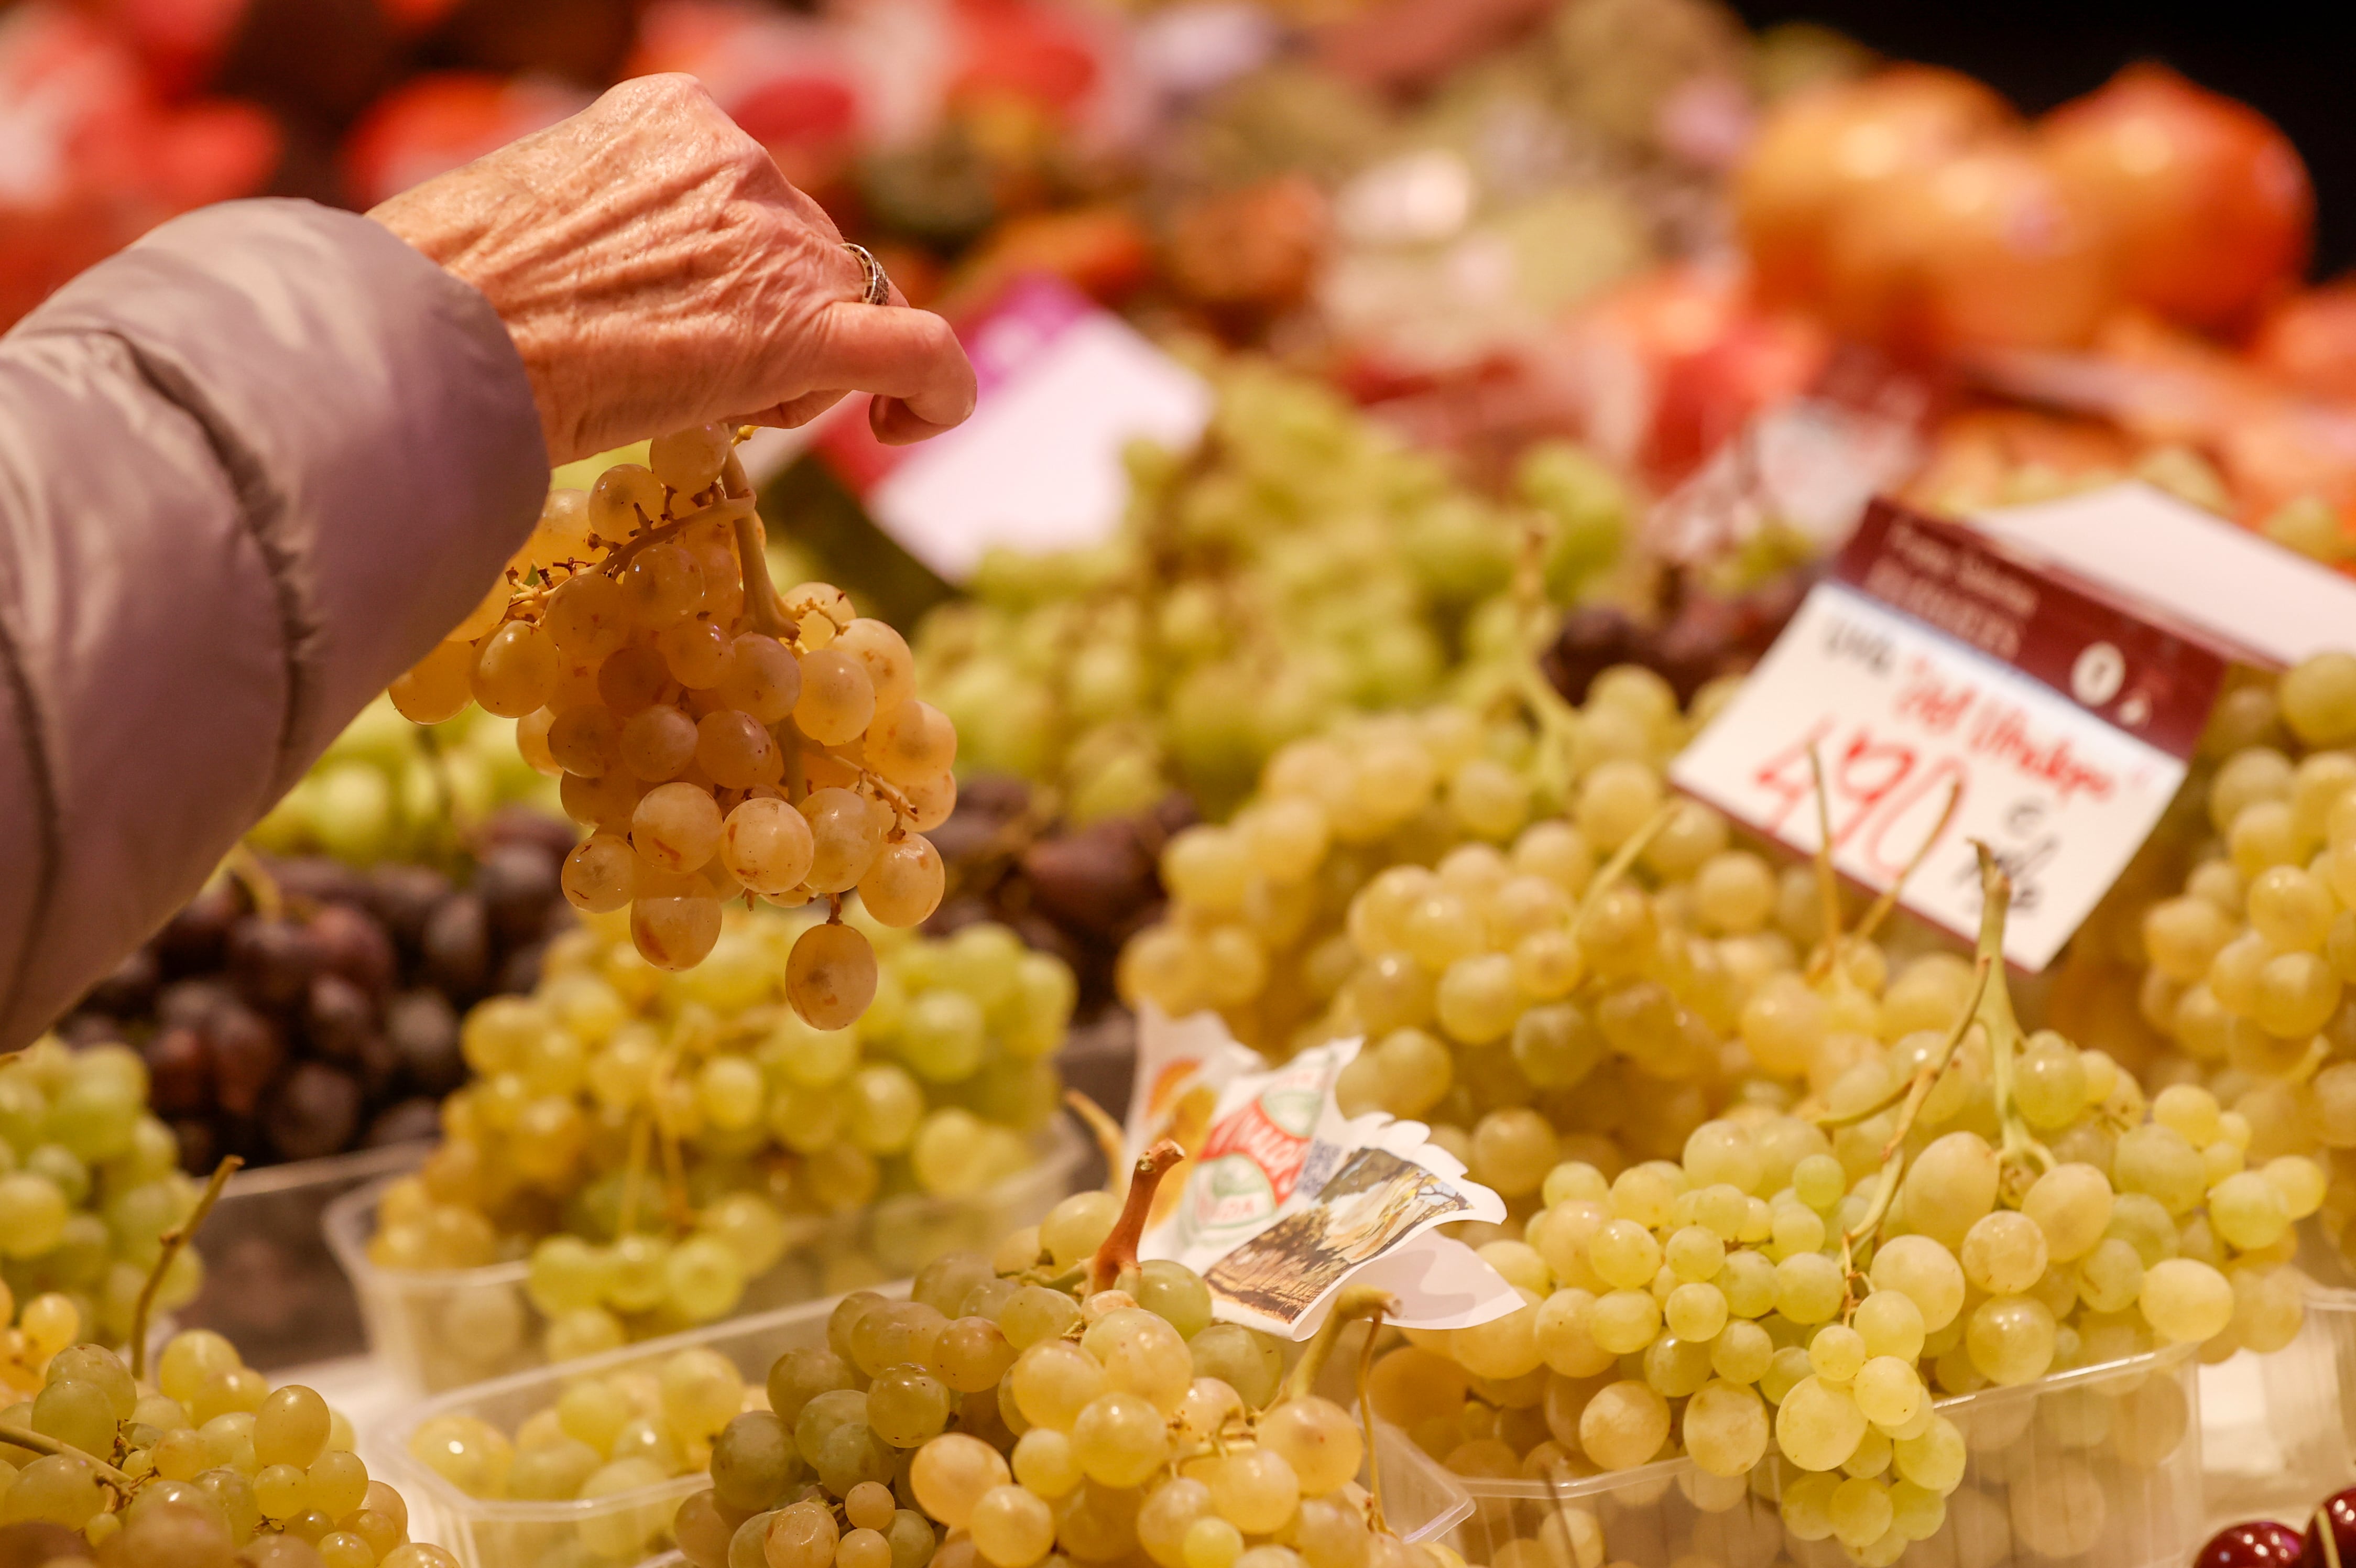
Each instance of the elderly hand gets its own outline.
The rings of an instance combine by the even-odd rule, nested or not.
[[[486,295],[506,324],[530,374],[552,465],[712,419],[795,426],[817,416],[850,390],[879,393],[871,413],[876,435],[892,443],[916,441],[962,422],[975,403],[975,374],[945,321],[927,311],[861,303],[866,273],[823,209],[787,181],[764,149],[730,121],[692,78],[665,74],[623,82],[582,113],[386,201],[369,215]]]

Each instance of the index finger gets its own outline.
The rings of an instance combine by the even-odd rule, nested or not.
[[[814,385],[854,389],[878,394],[873,424],[878,437],[894,444],[921,439],[962,423],[972,412],[978,392],[974,370],[948,323],[939,316],[900,304],[836,303],[819,320],[818,349],[808,368]]]

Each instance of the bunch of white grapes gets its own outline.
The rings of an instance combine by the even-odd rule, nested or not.
[[[48,1344],[77,1328],[46,1299],[28,1304],[18,1330],[48,1351],[37,1393],[0,1412],[0,1525],[48,1524],[80,1532],[104,1564],[131,1568],[210,1568],[236,1557],[251,1568],[456,1568],[456,1559],[438,1547],[410,1541],[408,1508],[397,1489],[370,1477],[356,1453],[352,1426],[307,1386],[272,1387],[223,1337],[205,1331],[183,1332],[164,1347],[152,1381],[137,1380],[114,1353],[92,1343]]]
[[[695,1568],[805,1568],[1028,1567],[1050,1560],[1102,1564],[1144,1558],[1162,1568],[1451,1568],[1461,1562],[1445,1550],[1406,1545],[1384,1530],[1355,1483],[1366,1444],[1351,1413],[1308,1391],[1323,1349],[1287,1380],[1279,1341],[1212,1319],[1212,1298],[1199,1276],[1175,1262],[1134,1262],[1142,1181],[1128,1207],[1100,1191],[1067,1198],[1039,1226],[1006,1238],[993,1255],[955,1254],[920,1274],[905,1302],[863,1294],[846,1298],[829,1323],[828,1346],[787,1352],[768,1373],[766,1404],[732,1421],[712,1449],[712,1487],[680,1507],[675,1539]]]
[[[2221,703],[2208,748],[2219,757],[2186,791],[2179,832],[2190,866],[2177,892],[2143,902],[2127,929],[2129,956],[2142,962],[2136,1011],[2160,1048],[2146,1070],[2147,1082],[2201,1086],[2246,1126],[2257,1155],[2311,1155],[2327,1160],[2331,1176],[2322,1224],[2343,1245],[2356,1205],[2356,999],[2346,988],[2356,980],[2356,655],[2319,654],[2273,682],[2241,685]]]
[[[1338,1085],[1343,1108],[1424,1120],[1480,1180],[1526,1213],[1555,1163],[1578,1157],[1615,1174],[1630,1156],[1674,1156],[1749,1072],[1807,1079],[1807,1043],[1774,1037],[1774,1060],[1749,1060],[1746,1009],[1782,983],[1826,998],[1837,988],[1798,972],[1821,933],[1823,906],[1809,873],[1740,845],[1714,810],[1670,796],[1662,769],[1729,690],[1712,687],[1684,714],[1657,675],[1623,666],[1599,676],[1588,702],[1552,733],[1516,722],[1484,723],[1457,705],[1355,721],[1277,754],[1257,795],[1228,823],[1188,829],[1167,846],[1161,869],[1173,898],[1164,921],[1135,937],[1121,957],[1123,994],[1177,1015],[1215,1008],[1241,1039],[1278,1057],[1321,1040],[1360,1035],[1366,1046]],[[1865,977],[1792,1026],[1841,1033],[1844,1050],[1922,1015],[1922,980],[1852,938],[1849,968]]]
[[[2249,1166],[2250,1125],[2201,1088],[2178,1084],[2152,1101],[2104,1054],[2080,1051],[2049,1030],[2021,1038],[1993,954],[2000,950],[2000,912],[1978,975],[1957,963],[1951,1020],[1863,1055],[1796,1114],[1752,1102],[1697,1128],[1677,1161],[1645,1161],[1610,1177],[1583,1162],[1558,1165],[1522,1234],[1481,1250],[1525,1294],[1521,1312],[1395,1352],[1376,1369],[1375,1402],[1458,1470],[1484,1475],[1596,1474],[1686,1454],[1708,1476],[1742,1477],[1773,1454],[1801,1476],[1782,1490],[1785,1524],[1804,1541],[1836,1536],[1859,1563],[1886,1564],[1940,1528],[1965,1446],[1932,1402],[2182,1343],[2211,1356],[2281,1349],[2298,1331],[2304,1305],[2294,1225],[2323,1201],[2323,1170],[2295,1155]],[[2147,1450],[2146,1464],[2173,1450],[2174,1438]]]
[[[768,582],[762,531],[726,427],[710,424],[655,440],[647,464],[614,463],[586,490],[552,489],[537,529],[483,605],[390,691],[401,713],[421,723],[444,722],[472,702],[517,723],[518,747],[535,767],[561,774],[563,810],[593,832],[565,864],[562,887],[574,907],[593,915],[628,908],[632,939],[649,962],[678,971],[702,961],[719,938],[723,901],[761,897],[793,908],[859,890],[873,918],[895,929],[922,922],[941,898],[944,866],[923,832],[945,822],[954,803],[957,732],[940,711],[916,698],[915,662],[898,632],[856,613],[840,589],[809,582],[778,596]],[[789,959],[788,999],[812,1025],[839,1029],[862,1011],[874,986],[874,954],[861,933],[833,918],[807,930]]]
[[[779,978],[816,916],[768,908],[731,911],[704,963],[679,974],[655,968],[602,916],[554,941],[533,994],[489,999],[466,1015],[460,1038],[474,1078],[444,1103],[444,1140],[417,1175],[393,1183],[380,1198],[369,1255],[398,1271],[465,1269],[528,1257],[527,1299],[547,1322],[544,1350],[562,1360],[726,1316],[802,1232],[901,1193],[974,1198],[1033,1163],[1036,1133],[1057,1111],[1061,1088],[1052,1058],[1064,1037],[1076,992],[1069,968],[993,924],[977,924],[942,940],[877,927],[854,903],[848,917],[872,935],[883,956],[873,1004],[850,1028],[817,1029],[787,1004]],[[454,1300],[462,1320],[427,1326],[426,1337],[486,1364],[517,1348],[526,1329],[522,1300],[496,1290]],[[878,1219],[874,1241],[888,1256],[829,1256],[823,1283],[835,1290],[902,1273],[946,1244],[925,1226],[895,1240]]]
[[[114,1043],[71,1051],[52,1036],[0,1060],[0,1298],[26,1301],[30,1314],[37,1298],[53,1298],[72,1312],[73,1332],[121,1345],[131,1329],[138,1295],[162,1250],[161,1236],[187,1217],[197,1201],[197,1186],[179,1169],[179,1149],[172,1131],[145,1109],[149,1074],[137,1052]],[[201,1264],[192,1251],[176,1252],[156,1291],[158,1309],[170,1311],[193,1299],[202,1283]],[[0,1348],[0,1385],[23,1381],[25,1360],[13,1348]]]
[[[1217,411],[1193,453],[1134,448],[1128,519],[1117,539],[1099,546],[1031,556],[998,550],[985,558],[968,599],[934,610],[915,636],[926,683],[967,738],[969,764],[1056,785],[1077,821],[1140,810],[1183,786],[1208,816],[1223,816],[1248,789],[1273,751],[1344,712],[1419,705],[1438,696],[1451,668],[1515,624],[1508,586],[1538,519],[1543,521],[1547,585],[1559,603],[1618,553],[1629,499],[1602,467],[1571,447],[1542,446],[1524,464],[1514,505],[1500,505],[1456,485],[1435,457],[1408,448],[1327,387],[1243,361],[1217,370]]]

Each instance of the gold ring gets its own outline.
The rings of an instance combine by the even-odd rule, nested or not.
[[[873,306],[880,306],[889,303],[892,286],[884,268],[870,251],[860,244],[845,242],[842,247],[859,260],[864,272],[864,285],[862,297],[862,303]]]

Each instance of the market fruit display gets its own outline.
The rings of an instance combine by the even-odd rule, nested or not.
[[[419,1298],[440,1384],[542,1355],[560,1361],[729,1315],[756,1282],[770,1300],[790,1301],[904,1275],[956,1242],[958,1224],[986,1223],[993,1187],[1031,1168],[1061,1090],[1053,1062],[1075,1002],[1071,972],[994,924],[977,924],[940,940],[875,925],[855,903],[848,915],[882,952],[874,1004],[850,1028],[816,1029],[787,1004],[788,957],[819,917],[764,908],[732,910],[703,963],[673,974],[649,964],[608,914],[553,943],[533,993],[486,1001],[463,1021],[460,1041],[473,1077],[442,1104],[442,1142],[416,1176],[395,1180],[379,1198],[366,1257],[387,1273],[424,1276],[521,1260],[530,1265],[522,1292],[495,1283]],[[864,1216],[857,1245],[828,1244],[785,1276],[765,1279],[789,1252],[837,1233],[830,1220]]]
[[[525,804],[554,819],[562,816],[554,781],[535,769],[516,749],[513,723],[472,708],[440,725],[421,727],[402,715],[387,697],[378,697],[348,725],[306,774],[248,834],[247,843],[265,855],[328,855],[362,869],[388,860],[448,866],[464,859],[469,835],[502,807]]]
[[[714,424],[654,440],[646,463],[612,463],[587,490],[552,489],[537,529],[478,609],[391,689],[393,703],[420,724],[446,721],[472,703],[518,722],[518,746],[536,768],[561,773],[563,810],[593,832],[565,860],[564,896],[585,913],[628,911],[632,940],[649,962],[677,971],[700,963],[717,942],[724,900],[764,897],[793,908],[822,898],[838,914],[805,932],[788,961],[788,1001],[814,1026],[839,1030],[866,1008],[877,981],[869,941],[838,918],[841,897],[856,888],[873,918],[894,929],[921,923],[941,898],[944,869],[923,831],[945,821],[955,800],[956,730],[941,711],[916,698],[914,662],[901,636],[825,583],[803,583],[780,596],[769,581],[765,534],[734,446],[741,435]]]
[[[1843,333],[1911,355],[2082,347],[2112,314],[2130,306],[2198,331],[2242,328],[2297,285],[2313,230],[2313,193],[2295,147],[2260,114],[2155,65],[2136,65],[2094,93],[2027,126],[1991,90],[1951,71],[1909,65],[1791,97],[1768,114],[1732,184],[1737,220],[1765,297],[1819,313]]]
[[[2356,656],[2329,652],[2311,658],[2275,681],[2252,681],[2229,691],[2211,728],[2209,763],[2183,796],[2172,882],[2144,887],[2145,898],[2127,913],[2113,950],[2130,961],[2141,1043],[2152,1053],[2142,1072],[2161,1095],[2206,1094],[2249,1127],[2253,1156],[2311,1155],[2327,1160],[2331,1180],[2320,1211],[2323,1231],[2344,1253],[2356,1205],[2356,1018],[2343,992],[2356,964],[2356,767],[2342,748],[2356,736]]]
[[[926,680],[966,737],[965,766],[1052,784],[1074,823],[1148,809],[1179,786],[1212,818],[1232,811],[1277,747],[1345,712],[1427,703],[1510,604],[1515,565],[1528,548],[1541,549],[1547,589],[1563,602],[1618,556],[1629,499],[1601,467],[1570,448],[1546,448],[1527,460],[1517,506],[1483,499],[1450,482],[1438,460],[1408,449],[1316,384],[1246,362],[1218,371],[1218,404],[1209,432],[1194,452],[1134,451],[1130,513],[1118,537],[1101,547],[1031,557],[996,551],[984,559],[971,600],[938,607],[919,626],[915,641]]]
[[[1164,1568],[1301,1563],[1444,1564],[1449,1554],[1390,1537],[1355,1485],[1367,1441],[1354,1415],[1311,1391],[1338,1330],[1370,1305],[1347,1300],[1288,1377],[1278,1342],[1212,1319],[1210,1293],[1192,1271],[1173,1262],[1136,1263],[1135,1243],[1166,1144],[1143,1158],[1126,1201],[1103,1192],[1068,1197],[1039,1227],[1002,1239],[993,1255],[956,1253],[920,1274],[905,1302],[863,1292],[843,1299],[828,1324],[828,1348],[787,1352],[768,1371],[766,1408],[735,1415],[713,1439],[710,1487],[681,1503],[672,1527],[680,1550],[698,1568],[767,1559],[819,1564],[942,1561],[1026,1568],[1055,1552],[1089,1563],[1142,1555]]]
[[[438,1101],[466,1077],[458,1034],[461,1011],[487,994],[530,988],[549,940],[575,922],[558,883],[573,835],[561,823],[510,807],[476,824],[473,853],[455,875],[425,865],[387,860],[363,872],[328,859],[270,860],[241,854],[158,933],[89,992],[58,1027],[70,1042],[123,1041],[147,1064],[149,1106],[178,1139],[182,1165],[201,1174],[232,1153],[252,1165],[312,1158],[436,1135]]]
[[[1157,866],[1169,838],[1196,820],[1193,803],[1175,792],[1145,811],[1100,818],[1079,827],[1049,813],[1053,792],[1010,775],[982,775],[962,782],[957,810],[931,836],[944,857],[948,876],[945,900],[925,929],[945,935],[977,920],[996,920],[1015,931],[1028,947],[1057,956],[1071,966],[1078,984],[1077,1016],[1091,1018],[1114,1001],[1113,970],[1121,945],[1159,912],[1164,897]]]
[[[186,1219],[197,1202],[197,1188],[179,1169],[179,1150],[170,1130],[145,1108],[149,1073],[136,1052],[112,1043],[73,1052],[52,1036],[0,1060],[0,1294],[18,1305],[0,1359],[0,1375],[27,1397],[38,1390],[38,1367],[59,1349],[82,1337],[120,1346],[131,1333],[142,1287],[164,1253],[163,1234]],[[155,1289],[156,1310],[171,1311],[193,1299],[202,1281],[201,1262],[191,1251],[176,1251]]]
[[[198,1329],[166,1342],[149,1379],[142,1358],[125,1361],[101,1345],[78,1341],[71,1313],[47,1314],[51,1296],[26,1304],[26,1320],[8,1331],[16,1352],[9,1363],[11,1388],[28,1396],[0,1412],[0,1546],[15,1532],[39,1563],[75,1561],[90,1550],[102,1568],[205,1568],[236,1560],[253,1568],[455,1568],[456,1559],[438,1547],[409,1541],[410,1512],[399,1490],[368,1474],[350,1423],[311,1389],[295,1383],[276,1387],[245,1366],[228,1340]]]
[[[1547,1206],[1514,1240],[1483,1251],[1527,1293],[1521,1314],[1450,1336],[1444,1352],[1501,1403],[1494,1436],[1465,1440],[1466,1382],[1433,1377],[1416,1347],[1372,1385],[1377,1406],[1470,1475],[1625,1470],[1678,1452],[1715,1477],[1747,1475],[1772,1451],[1799,1473],[1782,1487],[1783,1519],[1802,1541],[1834,1536],[1860,1563],[1889,1563],[1939,1529],[1966,1455],[1965,1441],[1933,1402],[2181,1343],[2211,1357],[2285,1348],[2301,1325],[2306,1280],[2291,1266],[2296,1224],[2323,1201],[2323,1171],[2299,1155],[2250,1160],[2250,1126],[2201,1090],[2179,1086],[2150,1101],[2109,1058],[2017,1024],[1998,955],[2008,888],[1991,866],[1981,953],[1946,1026],[1916,1031],[1841,1069],[1828,1090],[1788,1114],[1759,1105],[1697,1129],[1680,1160],[1633,1165],[1612,1179],[1580,1162],[1547,1173]]]

